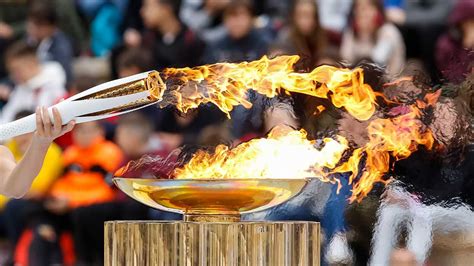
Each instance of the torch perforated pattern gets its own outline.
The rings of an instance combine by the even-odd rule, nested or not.
[[[4,141],[12,138],[16,136],[32,132],[36,130],[35,118],[34,114],[29,116],[6,124],[0,125],[0,141]]]

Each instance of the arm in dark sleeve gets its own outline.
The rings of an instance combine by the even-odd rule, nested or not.
[[[406,26],[427,25],[443,25],[453,6],[453,1],[449,0],[432,0],[431,6],[427,7],[421,7],[417,4],[412,1],[406,1]]]
[[[57,61],[63,68],[66,74],[66,78],[68,83],[72,81],[72,68],[73,54],[73,50],[69,40],[68,41],[65,35],[63,39],[62,37],[58,43],[56,43],[53,53],[53,60]]]

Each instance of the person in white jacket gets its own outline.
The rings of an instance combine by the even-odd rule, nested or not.
[[[16,113],[23,110],[34,110],[38,106],[51,106],[58,100],[65,95],[66,91],[64,86],[66,81],[64,72],[59,64],[54,62],[49,62],[44,64],[40,64],[34,48],[23,42],[19,42],[11,46],[8,50],[5,57],[7,69],[11,78],[16,85],[8,99],[8,101],[1,111],[0,122],[5,123],[12,121]]]

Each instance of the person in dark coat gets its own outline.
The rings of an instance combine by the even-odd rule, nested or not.
[[[231,1],[224,10],[223,20],[228,33],[225,36],[213,43],[211,43],[206,51],[205,58],[206,63],[227,62],[233,62],[250,61],[258,59],[267,53],[269,41],[260,33],[253,26],[254,20],[253,5],[248,1]]]
[[[474,7],[474,1],[468,0],[460,0],[456,5],[449,18],[449,30],[438,39],[436,49],[436,63],[444,78],[452,82],[459,82],[464,80],[467,74],[474,71]]]
[[[38,45],[37,53],[41,62],[54,61],[59,63],[63,69],[66,75],[66,84],[70,84],[72,80],[72,72],[73,50],[70,40],[57,26],[58,18],[55,9],[51,2],[47,1],[35,1],[29,8],[27,20],[27,31],[29,41]]]
[[[146,30],[144,34],[142,44],[153,52],[154,65],[155,69],[160,70],[167,67],[192,67],[200,64],[203,51],[204,51],[204,43],[198,38],[196,34],[179,20],[180,1],[174,0],[144,0],[141,10],[141,14]]]

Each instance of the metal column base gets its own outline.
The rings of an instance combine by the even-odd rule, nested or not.
[[[183,266],[238,266],[242,265],[251,266],[297,266],[320,265],[320,224],[313,222],[239,222],[231,223],[201,222],[126,221],[105,222],[105,259],[104,264],[108,266],[155,265],[162,266],[176,265]]]

